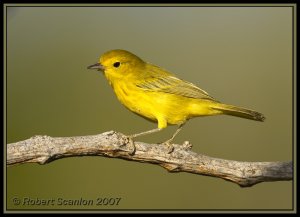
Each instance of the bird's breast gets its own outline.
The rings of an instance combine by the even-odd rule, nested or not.
[[[153,106],[153,100],[151,96],[144,91],[134,85],[130,83],[125,83],[121,84],[113,84],[112,86],[116,95],[118,99],[125,107],[134,112],[144,117],[148,118],[152,120],[156,120],[156,114],[155,116],[156,111]]]
[[[189,109],[189,101],[182,97],[177,96],[173,94],[164,93],[155,91],[150,91],[144,90],[136,86],[131,83],[125,83],[121,84],[119,83],[112,86],[119,101],[126,107],[130,110],[139,115],[154,121],[161,120],[165,120],[169,124],[181,124],[185,122],[189,117],[191,113]]]

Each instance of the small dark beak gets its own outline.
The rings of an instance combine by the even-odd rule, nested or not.
[[[86,68],[89,69],[97,69],[103,71],[104,71],[105,68],[99,63],[97,63],[92,65],[91,65]]]

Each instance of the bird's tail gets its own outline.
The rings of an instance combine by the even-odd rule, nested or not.
[[[218,103],[219,104],[214,104],[212,107],[213,110],[221,111],[223,114],[235,116],[253,120],[258,121],[264,121],[265,119],[264,115],[258,112],[244,108],[238,107],[235,106]]]

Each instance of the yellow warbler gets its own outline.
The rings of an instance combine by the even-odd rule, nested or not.
[[[189,82],[180,79],[171,73],[159,67],[144,61],[136,55],[124,50],[112,50],[103,54],[97,63],[88,67],[88,69],[96,69],[102,71],[112,87],[119,101],[130,110],[150,120],[158,122],[158,128],[129,136],[132,138],[160,131],[162,129],[166,128],[168,124],[175,125],[179,125],[179,127],[170,139],[165,142],[173,151],[171,142],[182,128],[186,121],[193,117],[215,115],[225,114],[249,119],[258,121],[262,121],[266,118],[260,113],[247,109],[221,103],[213,98],[206,92],[195,85]]]

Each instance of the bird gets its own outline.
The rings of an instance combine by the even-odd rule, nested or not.
[[[174,148],[172,142],[177,134],[179,133],[187,121],[192,118],[198,117],[218,115],[229,115],[252,120],[264,122],[265,118],[263,114],[253,110],[228,104],[221,103],[206,92],[194,84],[179,78],[172,73],[160,67],[145,61],[136,55],[128,51],[120,49],[116,49],[105,52],[101,55],[97,63],[89,66],[86,68],[102,71],[112,88],[119,101],[129,110],[149,120],[157,123],[157,128],[128,136],[131,140],[134,138],[158,132],[170,125],[178,125],[177,129],[170,138],[164,142],[168,148],[168,153],[172,152]]]

